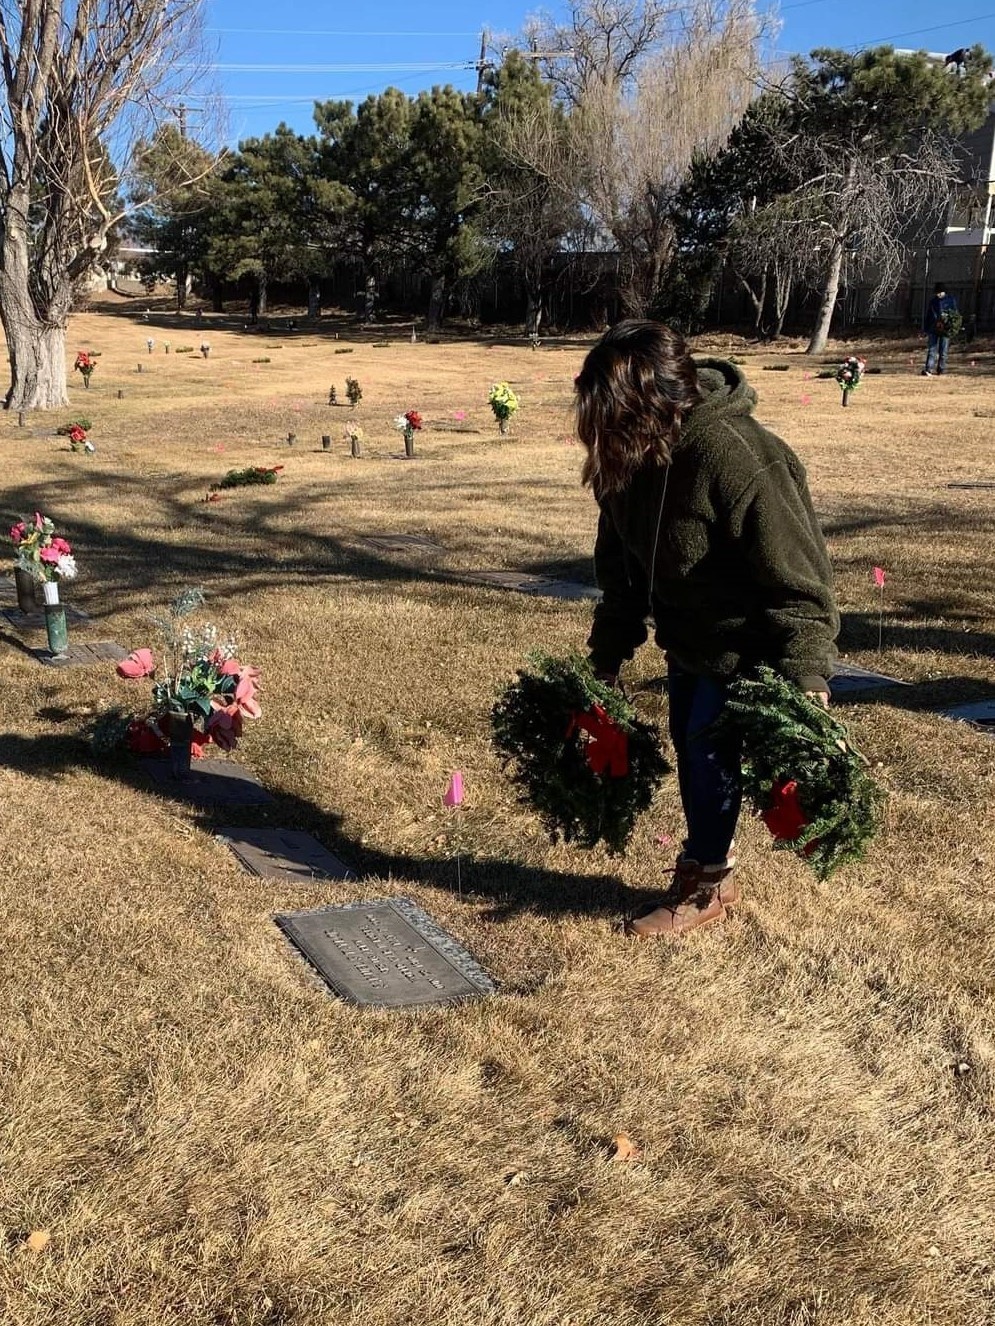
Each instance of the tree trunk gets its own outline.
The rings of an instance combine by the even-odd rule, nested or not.
[[[530,338],[538,337],[543,310],[542,288],[533,288],[530,284],[526,291],[526,304],[525,335]]]
[[[257,316],[265,316],[268,312],[268,278],[266,272],[260,272],[257,278]]]
[[[844,254],[843,240],[838,238],[833,241],[825,284],[815,328],[805,353],[812,355],[821,353],[825,350],[838,297]]]
[[[66,330],[63,326],[47,325],[39,321],[34,313],[29,299],[19,300],[6,289],[7,283],[4,279],[0,284],[0,303],[10,359],[11,383],[3,405],[9,410],[53,409],[66,406],[69,402],[67,391],[65,354]]]
[[[433,278],[431,292],[427,323],[428,331],[437,331],[441,327],[445,306],[447,290],[447,281],[445,273]]]
[[[9,410],[52,409],[68,405],[65,354],[67,314],[70,303],[70,292],[68,288],[41,313],[31,295],[27,223],[27,190],[14,189],[9,195],[0,265],[0,317],[6,334],[11,380],[3,405]]]
[[[307,309],[307,316],[309,320],[315,321],[320,318],[321,310],[321,295],[320,282],[312,277],[308,284]]]
[[[176,303],[178,312],[182,312],[186,307],[190,283],[189,270],[187,264],[183,263],[178,265],[175,275],[176,287]]]

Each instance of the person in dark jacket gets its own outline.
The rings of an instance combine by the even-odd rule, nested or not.
[[[927,308],[924,324],[924,330],[928,339],[927,358],[921,375],[930,377],[935,371],[939,376],[946,372],[947,362],[954,319],[960,320],[957,302],[953,295],[946,294],[944,283],[938,283],[935,288],[935,293]]]
[[[791,450],[752,417],[756,396],[735,365],[716,359],[692,360],[680,335],[658,322],[628,320],[609,330],[592,348],[576,381],[578,433],[587,453],[582,480],[592,487],[600,508],[594,567],[603,596],[595,611],[589,643],[591,662],[600,676],[615,683],[622,665],[646,639],[649,615],[668,663],[669,718],[688,833],[671,888],[647,913],[626,923],[629,935],[670,938],[721,917],[739,898],[732,845],[741,802],[740,754],[712,735],[732,677],[758,663],[768,664],[826,704],[839,624],[828,554],[812,506],[802,466]]]

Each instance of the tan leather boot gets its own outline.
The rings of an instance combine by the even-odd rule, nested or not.
[[[727,908],[737,904],[740,897],[739,885],[732,878],[733,865],[728,861],[713,865],[706,865],[680,857],[675,868],[674,884],[657,906],[647,913],[625,922],[625,934],[640,938],[674,938],[724,918]]]

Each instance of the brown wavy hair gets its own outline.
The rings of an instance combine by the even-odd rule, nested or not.
[[[616,324],[592,347],[575,382],[578,435],[587,452],[582,474],[583,484],[591,486],[597,498],[623,490],[650,456],[660,465],[668,465],[684,416],[700,398],[696,368],[681,334],[660,323],[631,319]]]

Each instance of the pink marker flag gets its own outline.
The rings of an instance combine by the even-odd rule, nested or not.
[[[463,773],[457,771],[452,774],[451,779],[443,800],[446,807],[453,808],[462,804],[464,793]]]
[[[812,397],[809,395],[802,395],[800,398],[800,403],[804,406],[811,404]]]
[[[876,565],[873,569],[873,574],[875,585],[880,588],[883,588],[885,584],[886,576],[884,569]]]
[[[458,421],[462,421],[466,419],[467,415],[466,411],[461,409],[454,412],[453,417]]]

